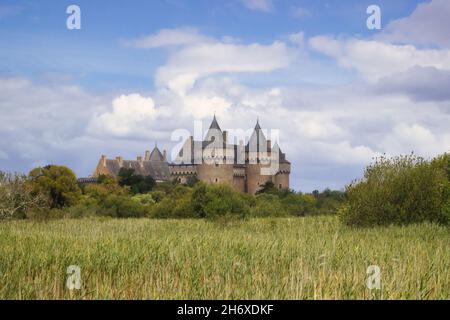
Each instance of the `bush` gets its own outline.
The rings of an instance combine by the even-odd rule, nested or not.
[[[316,200],[316,209],[317,207],[316,214],[336,214],[339,208],[343,202],[345,198],[345,192],[341,191],[331,190],[327,188],[322,192],[315,190],[312,194]]]
[[[196,213],[192,205],[192,194],[193,192],[191,188],[185,187],[180,185],[175,188],[171,194],[165,196],[158,202],[154,206],[152,210],[151,216],[157,218],[196,218],[200,216]]]
[[[250,209],[244,200],[241,194],[233,189],[227,185],[213,185],[207,187],[206,197],[207,201],[203,208],[203,212],[206,218],[213,218],[218,216],[233,215],[237,215],[241,217],[246,217],[249,213]],[[195,208],[195,201],[193,205]]]
[[[376,160],[374,164],[366,168],[363,179],[350,184],[346,189],[346,203],[339,211],[340,218],[348,225],[367,226],[379,225],[416,223],[426,221],[442,223],[449,223],[448,207],[449,199],[449,155],[444,155],[430,162],[413,155],[390,158],[382,157]]]
[[[142,194],[134,195],[131,199],[143,205],[149,205],[154,204],[157,202],[153,199],[152,195],[147,193],[148,194]]]
[[[284,216],[288,214],[281,201],[279,197],[273,194],[262,193],[256,196],[256,200],[250,211],[252,217],[256,217],[279,216]]]
[[[311,215],[317,213],[316,204],[316,199],[311,195],[303,195],[300,193],[291,193],[282,198],[282,204],[288,214],[299,216]]]
[[[105,200],[101,202],[99,210],[101,210],[101,214],[113,217],[124,218],[128,218],[135,217],[133,218],[141,217],[145,216],[150,210],[150,208],[139,203],[133,200],[129,196],[125,196],[109,195]]]

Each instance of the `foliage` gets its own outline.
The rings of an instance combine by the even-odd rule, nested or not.
[[[239,194],[230,187],[226,185],[208,185],[200,181],[195,187],[192,196],[192,208],[200,217],[207,218],[214,218],[219,216],[232,215],[239,215],[244,216],[249,213],[249,209],[244,200]]]
[[[154,179],[150,176],[145,176],[135,174],[134,169],[130,168],[120,168],[118,175],[118,181],[120,186],[129,186],[132,193],[134,194],[145,193],[151,191],[155,187],[156,183]]]
[[[448,212],[449,194],[448,190],[449,182],[449,155],[444,155],[432,161],[427,161],[412,154],[393,158],[381,157],[376,159],[375,163],[366,168],[363,179],[350,184],[347,188],[345,205],[338,211],[344,222],[349,225],[364,226],[416,223],[426,221],[442,223],[450,223]]]
[[[309,195],[304,195],[300,193],[292,193],[282,198],[281,202],[287,213],[297,216],[304,216],[310,214],[316,214],[316,200],[313,196]]]
[[[200,181],[196,175],[192,175],[187,178],[186,185],[190,187],[193,187]]]
[[[262,186],[256,193],[257,195],[260,194],[266,193],[267,194],[277,194],[279,193],[279,189],[276,188],[273,182],[269,180],[270,181],[265,182]]]
[[[148,194],[140,194],[132,196],[132,198],[131,199],[141,204],[146,205],[155,204],[156,202],[153,198],[151,194],[147,193]]]
[[[317,207],[316,214],[335,214],[343,202],[345,198],[345,192],[335,190],[331,190],[328,188],[321,192],[317,190],[313,191],[312,194],[316,200],[316,209]]]
[[[286,216],[288,213],[286,209],[283,205],[279,197],[276,195],[268,193],[261,193],[256,196],[256,201],[251,208],[250,213],[251,211],[251,216],[255,217],[262,216],[260,217],[277,216]]]
[[[48,205],[48,198],[45,194],[33,192],[27,177],[25,175],[16,173],[6,173],[0,171],[0,220],[5,219],[14,218],[12,217],[23,218],[29,216],[31,212],[35,212],[47,209]]]
[[[201,201],[208,200],[207,202],[202,204],[203,206],[203,212],[206,218],[212,218],[217,216],[232,215],[237,215],[241,217],[244,217],[249,214],[249,206],[246,204],[244,199],[239,192],[236,191],[231,187],[227,185],[212,185],[207,187],[206,193],[206,197]],[[196,201],[193,198],[194,206]]]
[[[42,168],[41,167],[33,169],[29,174],[29,178],[32,192],[35,196],[42,194],[47,195],[50,200],[50,208],[61,208],[75,205],[81,197],[81,190],[78,185],[76,177],[72,170],[64,166],[49,165]]]

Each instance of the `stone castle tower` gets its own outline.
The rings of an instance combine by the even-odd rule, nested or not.
[[[104,174],[116,176],[122,167],[134,169],[136,173],[143,175],[151,175],[157,181],[164,181],[172,178],[184,184],[192,176],[196,176],[199,180],[212,184],[227,184],[242,192],[254,194],[268,181],[272,181],[277,188],[282,189],[289,188],[290,163],[280,149],[277,143],[272,146],[271,140],[267,140],[258,121],[246,145],[242,140],[237,144],[233,144],[228,141],[228,131],[222,131],[215,116],[207,132],[203,141],[195,141],[192,136],[186,140],[173,163],[168,163],[165,149],[162,154],[156,145],[152,152],[147,151],[144,158],[140,156],[135,160],[123,160],[120,156],[113,160],[102,156],[94,173],[94,177]]]

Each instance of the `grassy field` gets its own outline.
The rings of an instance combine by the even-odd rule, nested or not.
[[[194,220],[128,220],[108,219],[62,220],[45,222],[15,221],[0,223],[0,299],[126,299],[348,299],[450,299],[450,229],[429,224],[371,229],[351,229],[341,226],[335,217],[279,218],[229,222]],[[81,267],[82,290],[71,290],[66,289],[66,270],[69,265],[77,265]],[[367,277],[366,270],[369,265],[377,265],[381,267],[382,290],[369,290],[366,286]]]

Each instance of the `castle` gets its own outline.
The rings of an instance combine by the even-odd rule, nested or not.
[[[174,179],[184,184],[191,177],[195,176],[200,180],[212,184],[227,184],[242,192],[254,194],[268,181],[272,181],[277,188],[282,189],[289,188],[290,163],[280,149],[277,142],[272,146],[271,140],[266,139],[258,121],[246,145],[241,139],[238,144],[228,142],[228,131],[222,131],[215,116],[203,140],[197,141],[191,136],[185,141],[174,162],[170,163],[167,159],[166,151],[161,152],[156,145],[152,152],[146,151],[144,157],[138,156],[136,160],[124,160],[121,156],[111,160],[102,154],[93,176],[106,175],[117,176],[121,168],[133,168],[138,175],[151,176],[158,182]]]

